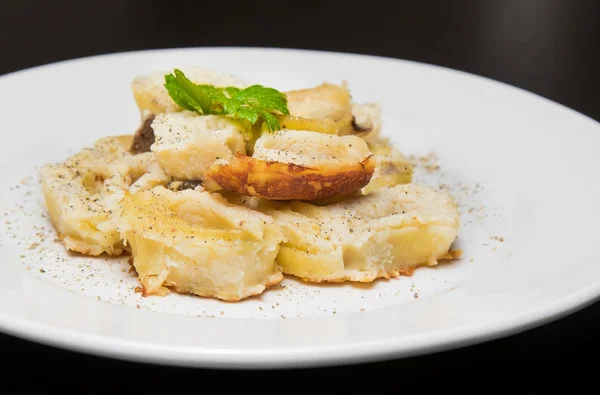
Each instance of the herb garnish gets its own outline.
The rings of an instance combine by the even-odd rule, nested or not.
[[[276,114],[289,115],[286,95],[273,88],[265,87],[261,85],[253,85],[243,89],[235,87],[216,87],[212,85],[199,85],[192,82],[179,69],[174,69],[174,73],[165,75],[165,88],[175,103],[184,109],[196,112],[203,115],[226,115],[238,120],[247,121],[253,126],[259,121],[263,121],[269,131],[274,131],[282,129]]]

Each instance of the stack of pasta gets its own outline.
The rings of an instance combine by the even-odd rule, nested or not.
[[[169,290],[236,302],[261,293],[288,275],[310,282],[370,281],[410,274],[420,265],[436,265],[439,261],[455,257],[451,249],[459,231],[459,213],[454,199],[447,193],[413,183],[411,162],[382,135],[381,106],[377,103],[358,103],[353,100],[347,83],[326,83],[304,89],[283,92],[272,105],[280,110],[268,111],[267,101],[274,90],[262,90],[228,74],[192,66],[179,72],[186,77],[176,91],[164,71],[134,78],[131,89],[141,117],[139,129],[130,135],[108,135],[59,164],[46,165],[40,174],[49,215],[66,249],[93,256],[129,254],[145,295],[165,295]],[[263,103],[257,99],[257,91],[265,93]],[[194,92],[209,92],[204,97]]]

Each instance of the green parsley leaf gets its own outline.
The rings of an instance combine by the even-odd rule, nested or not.
[[[235,113],[239,119],[247,120],[253,125],[257,122],[259,118],[259,114],[257,110],[246,108],[239,108]]]
[[[267,88],[260,85],[253,85],[240,91],[232,99],[242,102],[245,106],[259,108],[266,110],[276,110],[286,115],[290,115],[287,106],[287,97],[282,93],[272,88]]]
[[[165,87],[176,104],[187,110],[194,111],[204,114],[208,114],[210,111],[212,103],[211,98],[202,92],[198,90],[198,86],[192,82],[179,69],[174,69],[174,75],[165,75]]]
[[[236,87],[226,87],[228,88],[224,88],[224,90],[228,95],[229,98],[233,97],[236,94],[240,91],[240,89]]]
[[[180,70],[175,69],[173,74],[165,74],[165,88],[175,103],[184,109],[197,112],[203,115],[208,115],[212,114],[229,116],[235,119],[248,121],[252,126],[261,120],[269,131],[275,131],[282,128],[275,114],[279,113],[289,115],[286,95],[273,88],[265,87],[261,85],[253,85],[243,89],[232,87],[219,88],[207,84],[201,85],[193,84]]]
[[[270,131],[275,131],[281,129],[281,127],[278,118],[276,117],[272,114],[267,112],[263,112],[261,115],[265,121],[265,123]]]

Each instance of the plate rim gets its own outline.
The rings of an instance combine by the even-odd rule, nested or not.
[[[147,343],[124,340],[111,336],[96,335],[13,317],[0,313],[0,328],[7,334],[23,340],[82,354],[137,363],[182,367],[217,369],[254,370],[312,368],[355,365],[365,363],[380,362],[434,354],[480,344],[500,339],[545,325],[582,310],[600,300],[600,286],[591,285],[576,293],[572,293],[556,302],[522,312],[510,320],[490,321],[465,328],[460,327],[429,334],[427,341],[422,337],[417,337],[418,342],[410,346],[399,349],[394,345],[400,342],[398,338],[385,338],[381,340],[326,347],[289,348],[282,352],[262,351],[243,352],[233,352],[229,350],[214,350],[198,353],[196,349],[186,352],[185,347],[161,346],[148,347]],[[164,351],[170,351],[175,355],[170,357]],[[66,340],[78,338],[80,342]],[[427,345],[419,344],[426,342],[431,343]],[[459,337],[454,333],[463,333]]]

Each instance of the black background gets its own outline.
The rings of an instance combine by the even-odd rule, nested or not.
[[[222,1],[218,2],[150,1],[58,1],[0,0],[0,74],[69,58],[141,49],[198,46],[252,46],[306,48],[381,55],[441,65],[485,76],[526,89],[600,120],[600,2],[579,0],[549,1],[538,0],[424,1],[364,1],[353,4],[348,1]],[[208,385],[219,384],[219,392],[237,388],[249,391],[285,391],[295,387],[312,393],[327,386],[343,390],[363,385],[373,390],[387,388],[396,393],[414,389],[426,392],[432,385],[450,389],[486,391],[504,386],[515,391],[527,384],[539,389],[553,387],[556,379],[573,386],[585,379],[594,379],[595,357],[600,350],[600,304],[595,304],[558,321],[506,338],[462,349],[396,361],[344,367],[273,372],[235,372],[171,368],[123,362],[74,353],[0,335],[0,394],[27,393],[36,385],[44,393],[54,389],[101,392],[109,386],[121,393],[133,389],[145,392],[156,390],[175,391],[208,392]],[[481,379],[485,386],[474,385],[474,379]]]

